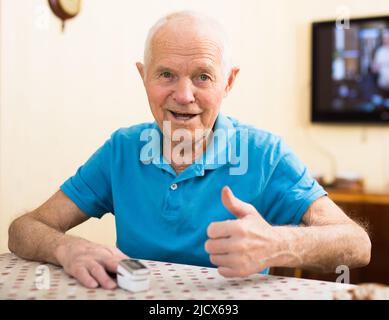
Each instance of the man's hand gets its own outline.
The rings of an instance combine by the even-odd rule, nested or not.
[[[78,238],[69,238],[59,245],[56,251],[56,256],[59,262],[63,267],[66,273],[74,277],[83,285],[89,288],[97,288],[99,285],[105,289],[112,289],[116,288],[117,284],[108,274],[108,272],[116,274],[117,266],[120,260],[129,258],[117,248],[112,248],[90,242],[86,240]]]
[[[267,223],[251,204],[246,203],[236,198],[228,187],[224,187],[222,191],[222,201],[225,207],[238,218],[237,219],[211,223],[207,229],[209,239],[205,244],[205,249],[210,255],[210,261],[217,266],[220,274],[227,277],[246,276],[259,272],[268,267],[285,267],[300,268],[323,272],[335,272],[337,266],[345,265],[351,268],[364,266],[370,262],[371,243],[368,235],[364,229],[353,221],[331,200],[325,196],[319,198],[313,202],[303,216],[301,226],[272,226]]]
[[[86,221],[90,218],[78,208],[75,203],[60,190],[38,208],[20,217],[12,222],[9,228],[9,247],[10,251],[25,259],[37,261],[42,261],[62,266],[65,272],[74,277],[82,284],[87,287],[92,288],[99,286],[108,289],[116,288],[116,283],[108,274],[108,272],[115,273],[118,263],[121,259],[129,259],[119,249],[106,247],[80,238],[65,234],[70,229]]]
[[[222,191],[222,201],[225,207],[238,218],[235,220],[229,220],[221,222],[214,222],[209,225],[207,232],[209,239],[205,244],[205,249],[210,255],[210,261],[214,264],[218,266],[218,272],[225,277],[244,277],[261,271],[270,266],[270,261],[277,253],[281,252],[283,243],[281,237],[274,227],[267,223],[253,206],[236,198],[228,187],[224,187]]]

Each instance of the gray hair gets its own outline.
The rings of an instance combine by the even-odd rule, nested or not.
[[[232,68],[232,58],[231,49],[228,37],[226,32],[223,26],[217,21],[215,19],[201,13],[194,11],[181,11],[168,14],[159,19],[150,29],[147,36],[145,43],[144,54],[144,59],[145,71],[148,65],[151,60],[152,48],[151,48],[154,37],[157,32],[170,21],[188,18],[191,18],[204,24],[204,25],[211,26],[214,31],[218,33],[219,38],[222,52],[222,64],[223,72],[225,80],[227,80],[231,72]]]

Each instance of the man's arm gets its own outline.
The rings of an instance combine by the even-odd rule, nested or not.
[[[265,221],[252,205],[237,199],[227,187],[222,190],[222,201],[226,208],[239,219],[211,223],[208,228],[209,239],[205,244],[205,249],[210,255],[210,261],[218,267],[219,273],[227,277],[244,276],[259,272],[268,267],[298,267],[328,272],[334,271],[338,265],[346,265],[351,268],[367,265],[370,260],[371,243],[369,237],[363,228],[358,225],[345,215],[341,209],[327,197],[323,197],[315,201],[306,212],[303,218],[304,227],[284,226],[272,226]]]
[[[72,238],[74,238],[65,234],[66,231],[89,219],[62,191],[58,191],[42,205],[36,209],[14,220],[9,228],[9,240],[8,244],[10,251],[26,259],[52,263],[60,266],[56,253],[56,251],[60,243]]]
[[[345,265],[351,268],[366,266],[370,262],[371,243],[367,232],[359,225],[352,220],[326,195],[314,201],[303,217],[303,227],[277,227],[278,231],[283,236],[286,247],[290,254],[284,261],[280,261],[282,265],[292,267],[298,267],[320,272],[335,272],[336,267],[340,265]]]
[[[64,234],[66,231],[86,221],[89,217],[82,212],[62,191],[58,191],[42,205],[33,211],[22,216],[13,221],[9,228],[9,240],[8,244],[10,251],[26,259],[51,263],[62,266],[66,272],[76,278],[84,285],[91,288],[96,287],[100,284],[103,288],[114,288],[117,284],[108,276],[107,271],[116,272],[117,264],[119,260],[128,258],[116,248],[111,248],[90,242],[84,239]]]

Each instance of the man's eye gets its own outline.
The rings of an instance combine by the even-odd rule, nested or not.
[[[168,79],[172,77],[172,76],[171,72],[165,71],[166,72],[161,73],[161,75],[163,78],[167,78]]]
[[[205,81],[210,80],[210,77],[209,76],[205,74],[201,74],[199,78],[200,78],[201,81]]]

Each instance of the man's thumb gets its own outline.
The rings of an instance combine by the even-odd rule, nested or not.
[[[225,186],[222,190],[222,194],[221,195],[223,204],[226,208],[227,209],[239,219],[251,214],[255,213],[255,209],[249,204],[235,197],[233,193],[229,187]]]

